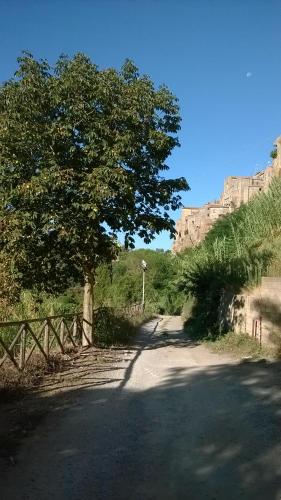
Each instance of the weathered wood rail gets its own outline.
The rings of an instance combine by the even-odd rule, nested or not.
[[[83,331],[83,320],[82,313],[70,315],[61,315],[17,321],[0,322],[0,368],[9,359],[18,370],[23,370],[35,351],[39,352],[48,360],[50,355],[50,351],[56,349],[64,353],[67,346],[71,345],[77,348],[81,343]]]
[[[20,372],[24,369],[34,353],[41,353],[44,358],[48,360],[51,352],[58,351],[65,354],[66,349],[70,347],[77,347],[81,346],[83,336],[90,343],[86,336],[83,326],[85,320],[81,311],[80,313],[60,315],[15,321],[0,322],[0,368],[9,360]],[[142,312],[142,305],[135,304],[126,308],[115,310],[118,315],[134,316]],[[99,308],[94,311],[102,314],[109,308]]]

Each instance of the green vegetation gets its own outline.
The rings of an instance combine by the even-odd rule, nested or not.
[[[142,299],[142,270],[140,264],[143,258],[149,266],[145,276],[146,313],[180,314],[185,298],[184,293],[177,290],[175,283],[175,279],[182,265],[181,259],[175,256],[170,252],[147,250],[133,250],[131,251],[122,251],[117,259],[110,264],[100,264],[97,270],[96,282],[94,288],[94,308],[103,307],[122,309],[134,304],[140,304]],[[39,293],[35,290],[22,290],[16,303],[0,307],[0,320],[20,320],[26,318],[33,318],[53,315],[73,313],[82,310],[83,302],[83,290],[79,285],[70,288],[62,295],[51,295],[44,292]]]
[[[199,335],[205,335],[208,331],[219,333],[218,316],[218,308],[222,291],[237,293],[244,287],[256,286],[260,281],[262,276],[281,276],[281,180],[274,180],[269,191],[258,196],[229,215],[219,220],[208,234],[202,244],[195,248],[187,250],[183,255],[184,267],[180,282],[180,288],[193,298],[193,319],[189,319],[190,327],[193,320],[193,328],[197,329]]]
[[[130,341],[140,323],[157,313],[170,314],[180,314],[184,300],[184,294],[178,292],[175,286],[175,278],[181,265],[181,260],[169,252],[146,250],[121,251],[118,259],[110,265],[102,264],[98,267],[96,282],[94,288],[94,307],[96,311],[93,331],[95,345],[101,345],[124,344]],[[68,289],[63,295],[49,295],[45,292],[22,290],[18,301],[9,306],[0,307],[0,320],[18,320],[73,313],[82,311],[83,301],[83,287],[77,286]],[[142,297],[142,270],[140,264],[144,258],[149,266],[146,272],[145,296],[146,300],[145,311],[138,310],[134,311],[130,306],[141,303]],[[12,341],[18,330],[18,327],[11,326],[1,330],[2,339],[8,343]],[[40,328],[40,323],[33,328]]]
[[[271,151],[270,156],[272,159],[276,159],[277,157],[277,147],[276,147]]]
[[[0,300],[6,302],[22,289],[36,289],[41,291],[62,293],[78,282],[85,285],[84,306],[85,330],[91,340],[93,286],[98,265],[102,262],[111,262],[118,253],[117,233],[122,230],[125,235],[125,247],[133,249],[135,233],[147,243],[162,230],[168,230],[172,236],[175,232],[174,223],[170,216],[170,210],[175,210],[181,206],[178,191],[189,189],[185,178],[170,179],[162,174],[169,169],[166,161],[174,148],[179,145],[177,133],[181,125],[177,100],[164,85],[157,90],[148,75],[141,76],[132,61],[126,61],[120,71],[111,68],[100,70],[84,54],[77,54],[71,59],[62,56],[52,68],[46,61],[37,61],[28,52],[18,59],[19,66],[15,76],[0,87],[0,216],[1,226],[0,259],[0,278],[11,285],[1,291]]]
[[[106,307],[107,308],[100,308],[95,315],[94,338],[95,345],[102,347],[105,347],[115,345],[128,345],[136,333],[139,326],[145,321],[151,318],[151,314],[145,312],[141,313],[142,312],[129,313],[129,310],[118,309]]]
[[[142,299],[142,270],[140,264],[143,258],[149,265],[145,275],[145,295],[146,311],[154,313],[171,314],[180,314],[184,300],[184,293],[178,291],[175,284],[175,280],[181,266],[181,259],[175,256],[170,252],[147,250],[135,250],[120,253],[119,259],[110,266],[102,265],[98,268],[95,291],[95,303],[98,305],[106,305],[117,308],[125,307],[131,304],[140,303]]]
[[[244,334],[240,334],[229,332],[230,333],[216,337],[206,338],[204,341],[211,350],[216,353],[228,353],[237,358],[241,358],[260,359],[273,357],[273,349],[268,347],[260,346],[256,340]]]
[[[38,318],[52,315],[69,314],[82,310],[82,300],[83,300],[81,287],[75,287],[67,290],[65,294],[57,295],[51,295],[44,292],[38,293],[38,290],[22,290],[20,293],[17,301],[5,306],[0,304],[0,321],[6,321],[19,320],[31,318]]]

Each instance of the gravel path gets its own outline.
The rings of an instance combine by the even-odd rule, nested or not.
[[[22,445],[16,462],[0,482],[0,498],[4,500],[173,500],[238,500],[281,500],[281,417],[280,368],[278,364],[262,362],[237,362],[225,356],[210,353],[205,347],[191,343],[182,331],[182,323],[180,317],[163,317],[144,326],[132,349],[116,351],[103,370],[99,370],[85,357],[85,370],[80,362],[80,385],[70,385],[64,394],[54,390],[48,397],[53,410]],[[37,398],[47,397],[38,392]]]

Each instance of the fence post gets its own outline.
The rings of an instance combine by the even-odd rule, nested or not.
[[[50,329],[49,324],[47,319],[45,324],[44,331],[44,350],[46,354],[47,358],[49,358],[49,352],[50,342],[49,344],[50,336]]]
[[[61,344],[64,345],[65,328],[64,321],[64,317],[61,321],[60,326],[60,336]]]
[[[73,328],[73,336],[75,340],[77,338],[77,334],[78,332],[77,333],[78,320],[77,316],[74,317]]]
[[[19,369],[22,370],[23,370],[25,366],[25,362],[26,344],[26,327],[24,324],[24,327],[21,333],[20,340],[20,352],[19,365]]]

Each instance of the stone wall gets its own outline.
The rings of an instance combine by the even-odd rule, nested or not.
[[[173,251],[176,252],[182,251],[185,248],[193,246],[198,239],[197,228],[196,220],[197,220],[198,213],[200,210],[200,208],[190,207],[186,207],[182,209],[181,216],[176,223],[176,227],[177,235],[175,242],[173,246]]]
[[[220,322],[223,329],[227,329],[235,332],[247,334],[256,337],[261,343],[270,344],[274,344],[279,335],[281,338],[281,278],[263,277],[260,286],[252,290],[247,290],[238,295],[233,295],[229,293],[225,293],[221,300],[220,309]]]
[[[253,176],[231,176],[226,178],[224,184],[224,190],[221,197],[221,204],[229,207],[232,209],[238,208],[242,203],[246,203],[254,196],[260,192],[264,190],[264,170]]]
[[[257,173],[253,176],[230,176],[225,179],[223,192],[219,201],[207,203],[201,207],[187,207],[182,209],[181,216],[176,224],[177,235],[172,249],[175,253],[196,245],[202,241],[216,220],[239,207],[242,203],[246,203],[259,193],[267,191],[273,177],[281,177],[281,136],[276,139],[275,143],[277,147],[277,158],[273,160],[272,165]]]
[[[201,207],[187,207],[182,209],[181,217],[176,223],[177,236],[173,248],[174,253],[179,252],[189,247],[195,246],[202,241],[216,220],[230,212],[229,207],[221,205],[221,202],[213,202],[205,204]]]

